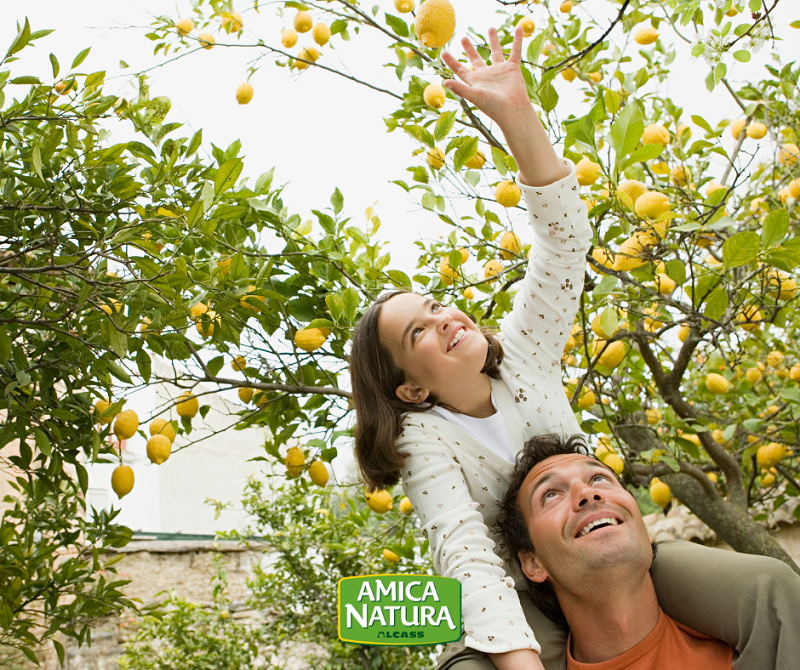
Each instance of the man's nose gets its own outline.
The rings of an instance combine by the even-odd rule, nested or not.
[[[572,485],[571,490],[571,496],[573,503],[573,508],[577,511],[588,503],[597,502],[604,502],[603,492],[599,489],[594,488],[580,480],[576,480]]]

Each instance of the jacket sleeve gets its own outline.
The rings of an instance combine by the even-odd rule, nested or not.
[[[467,636],[466,646],[482,651],[496,653],[525,648],[539,651],[539,646],[526,620],[512,578],[505,573],[503,560],[497,556],[479,505],[469,493],[466,477],[480,477],[482,473],[464,473],[457,457],[431,428],[406,425],[398,443],[398,450],[406,456],[402,470],[403,488],[423,523],[423,534],[427,536],[435,570],[439,575],[458,579],[462,587],[462,615]]]
[[[534,234],[527,271],[521,288],[516,294],[512,311],[503,322],[501,330],[505,338],[513,342],[523,342],[526,355],[535,355],[541,369],[553,371],[560,377],[561,357],[579,306],[583,287],[586,263],[585,255],[591,244],[592,233],[586,206],[580,199],[574,164],[565,160],[565,165],[570,168],[570,174],[558,181],[543,187],[531,187],[521,184],[528,208],[529,220]]]

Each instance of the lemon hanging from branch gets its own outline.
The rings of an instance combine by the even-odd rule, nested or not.
[[[453,36],[456,24],[455,11],[449,0],[426,0],[421,6],[417,14],[415,24],[415,33],[426,48],[438,48],[444,46]]]

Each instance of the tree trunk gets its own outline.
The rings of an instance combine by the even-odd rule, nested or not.
[[[672,472],[665,474],[659,474],[659,478],[668,484],[674,496],[687,506],[690,510],[736,551],[773,557],[784,562],[800,575],[800,568],[769,532],[752,518],[747,510],[740,510],[715,492],[711,496],[695,478],[689,474]],[[646,426],[630,424],[617,424],[618,434],[637,453],[655,448],[666,449],[656,435]]]

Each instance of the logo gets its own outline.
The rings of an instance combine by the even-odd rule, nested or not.
[[[368,575],[368,576],[342,578],[338,585],[338,625],[339,637],[342,641],[360,644],[409,646],[442,644],[457,641],[461,636],[461,586],[457,579],[427,575]]]

